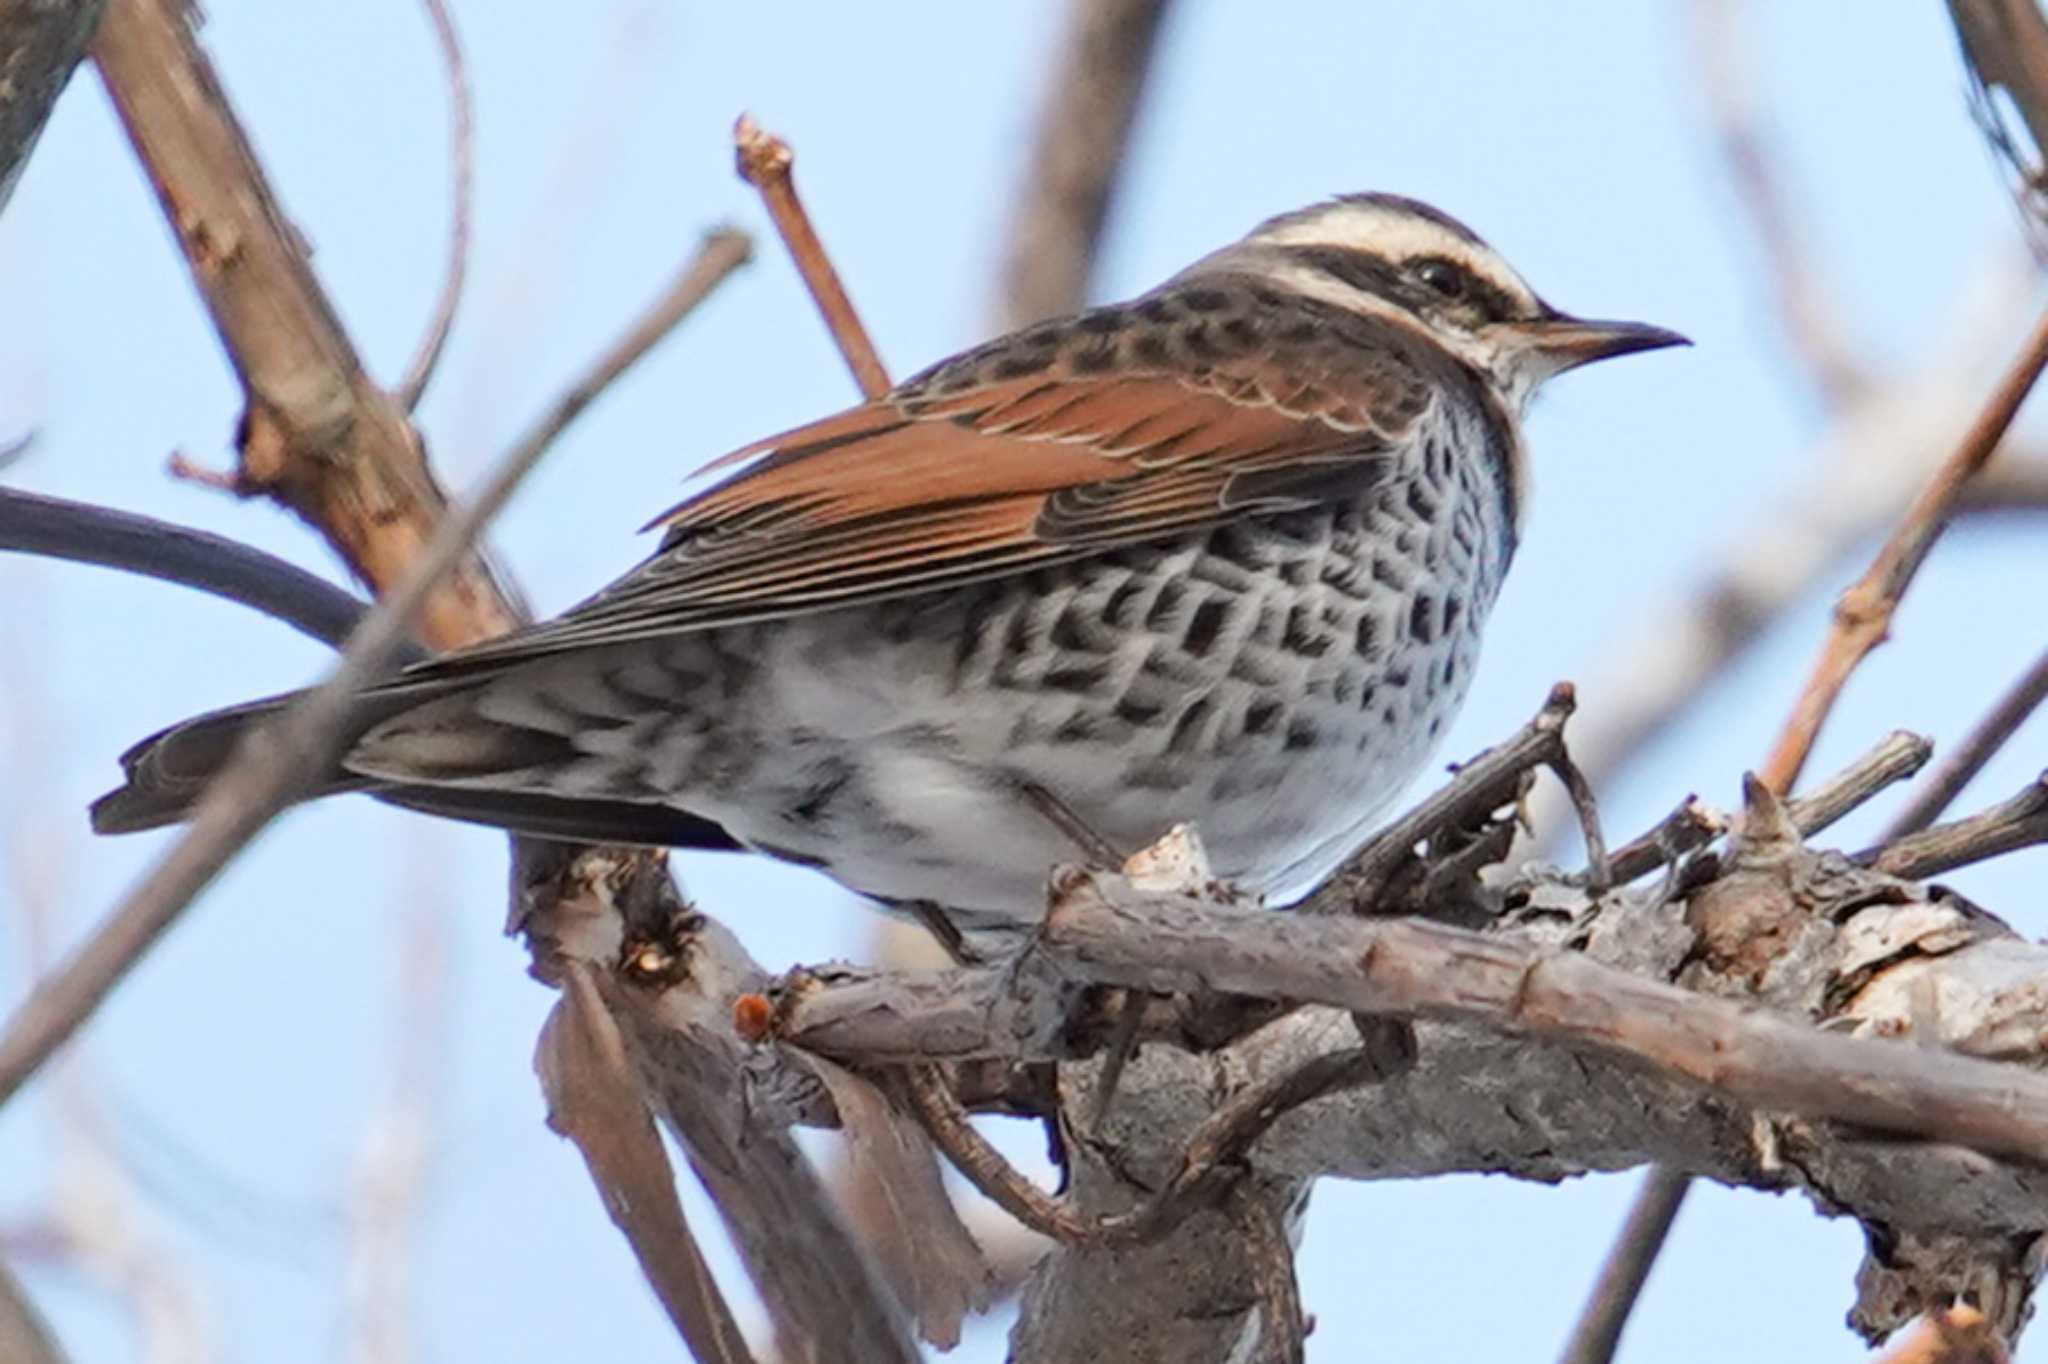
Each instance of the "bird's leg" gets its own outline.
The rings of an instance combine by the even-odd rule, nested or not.
[[[1019,781],[1017,790],[1057,831],[1067,838],[1099,868],[1109,870],[1121,868],[1126,856],[1081,818],[1060,798],[1045,787],[1029,781]]]
[[[1105,1010],[1115,1010],[1117,1015],[1097,1084],[1087,1106],[1086,1125],[1091,1132],[1099,1128],[1108,1111],[1126,1065],[1134,1053],[1148,997],[1119,986],[1106,991],[1102,1000]],[[1127,859],[1115,846],[1091,827],[1052,792],[1034,783],[1021,781],[1018,792],[1056,829],[1071,841],[1096,865],[1106,870],[1122,868]]]
[[[933,901],[918,899],[897,902],[896,907],[911,918],[934,938],[955,966],[974,967],[988,964],[986,956],[972,945],[946,909]]]

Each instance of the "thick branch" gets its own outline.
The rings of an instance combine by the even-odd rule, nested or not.
[[[368,378],[192,32],[192,14],[179,0],[111,0],[92,49],[111,97],[155,188],[244,390],[246,406],[239,434],[241,487],[274,496],[327,536],[359,579],[375,588],[390,585],[421,551],[445,505],[402,406]],[[430,598],[420,617],[421,637],[446,649],[499,633],[515,622],[515,614],[478,556],[470,556]]]

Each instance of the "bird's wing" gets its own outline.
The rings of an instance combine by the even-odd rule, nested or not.
[[[667,530],[660,552],[618,583],[554,621],[479,646],[448,661],[540,654],[886,597],[1022,569],[1257,512],[1292,508],[1359,491],[1386,477],[1433,394],[1422,374],[1394,350],[1343,345],[1296,317],[1292,341],[1264,332],[1287,324],[1285,314],[1169,306],[1175,320],[1162,325],[1144,315],[1157,296],[1011,335],[928,371],[882,398],[747,447],[707,466],[739,471],[656,519]]]

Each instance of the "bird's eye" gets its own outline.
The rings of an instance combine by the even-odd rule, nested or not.
[[[1418,262],[1413,271],[1415,278],[1434,293],[1447,300],[1453,300],[1463,297],[1467,288],[1467,274],[1453,262],[1439,258],[1431,258]]]

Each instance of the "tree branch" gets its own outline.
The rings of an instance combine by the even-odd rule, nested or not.
[[[1890,622],[1898,604],[1947,521],[1964,485],[1991,457],[2048,362],[2048,314],[2031,331],[2020,352],[1954,451],[1926,483],[1865,573],[1837,601],[1832,630],[1793,711],[1759,774],[1773,791],[1787,792],[1796,780],[1820,728],[1851,673],[1865,656],[1888,637]]]
[[[0,487],[0,550],[47,556],[106,567],[178,584],[245,605],[325,644],[338,648],[368,610],[370,605],[341,588],[279,557],[219,536],[141,515]],[[402,657],[425,656],[408,644]]]
[[[398,399],[408,412],[415,410],[438,364],[459,306],[468,265],[473,201],[473,99],[461,46],[446,0],[423,0],[445,65],[449,90],[451,155],[450,174],[451,217],[447,260],[441,289],[429,327],[398,388]]]
[[[2048,696],[2048,651],[2044,651],[2015,681],[1988,712],[1927,777],[1905,807],[1896,814],[1879,841],[1890,843],[1931,825]]]
[[[165,210],[245,393],[238,440],[242,491],[269,493],[327,537],[359,579],[377,589],[395,582],[426,543],[445,506],[402,405],[369,380],[249,144],[191,27],[192,15],[182,0],[110,0],[92,49],[109,94]],[[418,624],[424,641],[443,650],[504,631],[517,617],[480,558],[471,555],[431,596]]]
[[[1023,184],[1011,200],[1016,206],[1002,268],[997,312],[998,330],[1008,330],[1081,307],[1115,189],[1120,177],[1168,8],[1168,0],[1070,0],[1065,33],[1049,69],[1051,76]]]

